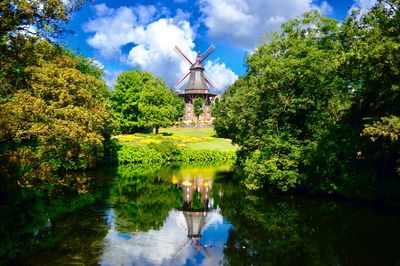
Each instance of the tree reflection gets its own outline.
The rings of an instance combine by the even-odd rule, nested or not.
[[[375,213],[361,207],[341,204],[322,200],[305,200],[298,198],[286,197],[261,194],[254,194],[238,188],[234,189],[232,185],[224,184],[224,197],[221,203],[222,214],[233,224],[233,228],[229,232],[229,237],[224,250],[225,264],[234,265],[388,265],[394,265],[399,259],[396,249],[399,244],[400,227],[395,220],[388,220],[381,214]]]
[[[164,173],[160,173],[161,166],[153,165],[129,165],[119,167],[116,181],[111,190],[110,196],[110,200],[117,218],[116,221],[116,227],[117,231],[124,233],[142,231],[147,231],[151,229],[157,230],[162,226],[170,210],[182,206],[183,202],[180,189],[178,185],[171,183],[170,178],[165,177]]]
[[[0,265],[5,264],[34,264],[41,265],[48,264],[50,260],[54,265],[62,264],[68,261],[78,264],[88,264],[97,260],[101,252],[101,240],[107,232],[107,228],[104,224],[102,215],[97,211],[97,207],[102,205],[103,198],[107,196],[109,178],[111,173],[104,171],[101,173],[97,172],[73,173],[59,177],[60,180],[84,180],[84,184],[80,186],[57,188],[57,192],[50,196],[42,191],[34,190],[16,190],[2,198],[0,209]],[[95,174],[97,182],[93,182]],[[44,252],[47,256],[39,256]],[[84,192],[79,189],[84,187]]]

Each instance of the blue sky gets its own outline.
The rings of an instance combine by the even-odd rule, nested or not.
[[[85,4],[81,10],[75,13],[67,27],[76,33],[67,36],[63,41],[68,48],[93,58],[104,66],[108,84],[112,85],[117,75],[125,70],[138,68],[151,72],[157,76],[162,77],[171,87],[189,70],[189,65],[173,51],[173,46],[178,45],[193,61],[197,51],[204,51],[213,43],[217,48],[204,64],[209,77],[216,85],[215,92],[220,93],[246,71],[244,60],[245,56],[259,44],[265,34],[273,30],[278,30],[281,24],[291,18],[296,17],[312,9],[317,9],[325,15],[340,20],[347,16],[350,9],[357,7],[367,11],[377,0],[217,0],[169,0],[165,1],[145,0],[140,1],[126,0],[119,1],[107,0],[97,0]]]

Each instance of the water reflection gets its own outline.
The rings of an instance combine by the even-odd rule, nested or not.
[[[236,183],[232,182],[226,167],[210,167],[176,166],[168,167],[145,165],[121,167],[116,171],[101,171],[90,173],[78,173],[88,186],[87,193],[61,191],[50,197],[39,196],[35,194],[17,194],[0,203],[0,264],[21,265],[56,265],[71,264],[90,265],[94,264],[111,265],[400,265],[400,216],[397,212],[386,213],[366,207],[318,199],[304,199],[264,193],[257,194],[244,190]]]
[[[120,178],[126,181],[124,188],[113,189],[112,198],[113,207],[108,211],[107,216],[109,231],[104,241],[104,251],[100,261],[102,265],[197,265],[215,265],[222,262],[224,246],[227,240],[229,230],[232,226],[221,216],[219,207],[214,205],[212,183],[218,170],[227,168],[203,167],[204,168],[174,169],[167,171],[157,171],[150,175],[143,176],[143,171],[128,170],[124,169]],[[161,222],[155,223],[149,218],[150,224],[137,224],[137,219],[142,220],[149,217],[157,216]],[[160,196],[160,192],[169,192],[169,196],[161,201],[153,199]],[[153,212],[154,208],[158,211],[160,206],[168,210],[168,214],[164,216],[161,211]],[[126,203],[134,210],[125,214],[122,210],[127,210]],[[180,201],[175,197],[171,197],[171,194],[177,195],[179,191]],[[170,198],[176,199],[172,204]],[[126,204],[121,209],[121,203]],[[125,201],[129,197],[129,202]]]

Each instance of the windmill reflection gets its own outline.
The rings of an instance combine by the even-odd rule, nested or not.
[[[196,255],[200,251],[203,255],[208,257],[209,255],[207,248],[213,245],[202,245],[200,241],[202,232],[204,228],[208,223],[209,218],[208,215],[208,211],[213,209],[213,200],[211,195],[213,179],[204,179],[201,175],[191,179],[188,178],[181,182],[180,184],[184,201],[181,211],[182,211],[185,218],[186,224],[187,238],[186,242],[179,247],[177,249],[171,256],[175,256],[190,242]]]

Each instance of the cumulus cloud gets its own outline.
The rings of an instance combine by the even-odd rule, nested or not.
[[[228,68],[226,67],[224,63],[220,63],[218,58],[217,60],[213,61],[209,61],[205,64],[205,68],[206,72],[208,78],[209,76],[211,80],[214,84],[216,88],[215,92],[220,93],[221,93],[229,86],[234,83],[234,82],[238,77],[235,73]]]
[[[186,219],[182,211],[171,210],[167,218],[162,227],[158,230],[150,230],[147,232],[133,232],[126,234],[122,234],[116,230],[116,216],[112,208],[107,215],[107,219],[109,230],[103,241],[103,252],[100,258],[100,265],[185,265],[189,260],[192,264],[196,264],[196,258],[197,254],[194,250],[192,240],[189,240],[187,236],[188,232]],[[202,232],[208,230],[208,234],[214,236],[213,243],[213,248],[207,250],[209,255],[203,258],[201,265],[218,265],[223,258],[224,244],[227,241],[228,231],[232,226],[225,221],[219,212],[212,211],[207,213],[205,219],[206,223],[203,228]],[[205,244],[211,244],[206,242]]]
[[[364,14],[368,12],[375,4],[376,6],[377,0],[354,0],[354,3],[349,10],[348,15],[350,15],[354,9],[358,9],[360,10],[360,14]]]
[[[187,62],[181,59],[173,50],[174,45],[178,45],[183,52],[190,58],[194,58],[197,54],[193,51],[194,45],[194,33],[188,21],[180,21],[176,23],[172,18],[163,18],[149,24],[140,32],[140,36],[136,36],[135,40],[136,46],[131,49],[125,61],[132,67],[139,67],[156,75],[162,77],[171,85],[177,80],[179,75],[188,70],[189,66]]]
[[[220,41],[227,42],[241,48],[252,49],[259,43],[263,35],[273,30],[278,30],[282,23],[303,13],[312,9],[316,9],[325,14],[331,13],[334,9],[325,1],[316,4],[311,0],[295,0],[291,1],[273,0],[222,0],[218,1],[208,0],[200,0],[200,9],[203,14],[203,22],[208,29],[208,35],[212,38]]]
[[[188,20],[188,14],[178,8],[173,18],[165,17],[160,16],[167,16],[167,11],[163,12],[156,12],[155,6],[122,7],[115,9],[109,8],[104,4],[94,6],[96,17],[85,24],[84,31],[95,33],[86,41],[93,47],[97,49],[102,57],[106,59],[113,59],[117,58],[126,65],[148,71],[166,80],[171,87],[183,75],[189,70],[190,65],[172,50],[176,44],[193,62],[196,56],[194,40],[196,33]],[[217,60],[212,62],[207,62],[205,67],[208,70],[210,79],[216,84],[216,89],[220,92],[234,81],[238,77],[225,65]],[[127,54],[123,54],[121,48],[128,44],[134,45]]]
[[[110,9],[105,4],[95,5],[96,19],[91,20],[85,24],[83,29],[87,32],[94,32],[95,34],[87,40],[89,45],[99,50],[100,53],[104,58],[109,59],[120,56],[120,50],[122,46],[133,41],[132,38],[140,28],[134,26],[138,25],[137,18],[132,9],[125,7],[121,7],[117,9]]]

